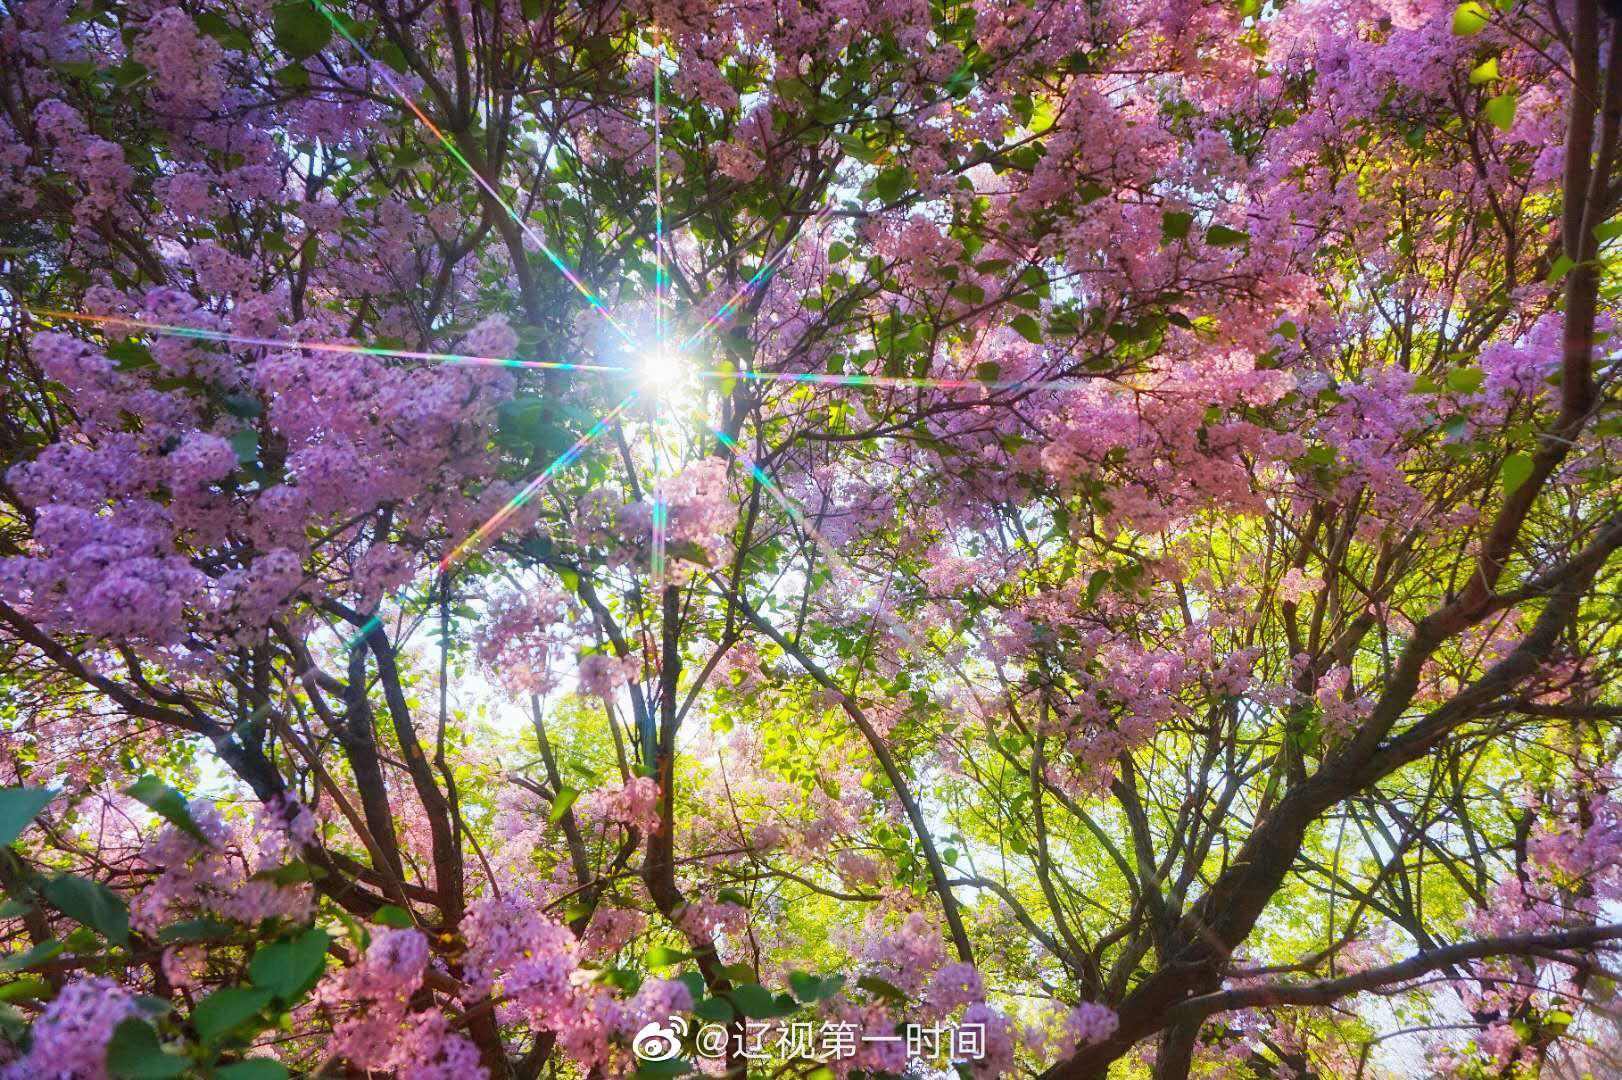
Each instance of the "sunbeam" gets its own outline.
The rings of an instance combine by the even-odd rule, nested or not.
[[[750,473],[755,480],[770,494],[790,519],[794,521],[819,549],[828,562],[854,580],[861,580],[856,571],[827,538],[814,526],[806,515],[735,440],[725,432],[712,426],[710,432]],[[900,637],[916,652],[923,652],[923,645],[900,618],[891,618],[890,623]]]
[[[678,352],[685,352],[724,321],[736,308],[741,299],[750,291],[764,284],[786,258],[790,249],[786,244],[766,261],[750,278],[737,288],[721,307],[686,337],[678,347]],[[832,210],[833,203],[829,201],[821,207],[808,223],[808,227],[816,225]]]
[[[633,389],[617,405],[601,418],[569,448],[533,479],[487,521],[448,553],[438,564],[438,572],[443,574],[468,550],[500,528],[502,524],[550,484],[559,473],[570,465],[633,403],[641,391]]]
[[[536,247],[607,322],[628,345],[635,341],[627,330],[583,280],[573,271],[528,222],[466,158],[449,137],[439,129],[392,74],[387,66],[379,63],[328,8],[322,0],[312,0],[315,6],[409,109],[428,129],[462,167],[506,213]]]
[[[82,324],[138,330],[155,335],[183,337],[225,344],[317,352],[330,352],[426,361],[451,365],[492,366],[562,371],[625,374],[633,372],[632,368],[624,366],[525,360],[514,358],[399,349],[342,343],[298,341],[237,335],[219,331],[152,322],[125,317],[100,315],[24,306],[23,310],[36,317],[77,322]]]
[[[665,346],[663,181],[662,96],[662,37],[655,23],[653,56],[654,192],[655,229],[654,238],[655,273],[654,278],[654,347],[643,363],[643,382],[655,391],[652,400],[654,433],[653,446],[655,473],[652,495],[650,561],[651,584],[656,593],[661,591],[664,583],[667,539],[666,521],[667,511],[657,473],[660,469],[659,430],[663,422],[661,398],[675,386],[673,376],[679,374]]]
[[[500,529],[504,523],[542,491],[565,469],[576,461],[581,455],[635,400],[640,391],[632,390],[556,459],[526,485],[484,523],[443,557],[436,566],[435,577],[443,577],[467,552]],[[381,614],[374,614],[345,645],[351,651],[360,645],[381,622]],[[396,600],[404,590],[395,593]]]

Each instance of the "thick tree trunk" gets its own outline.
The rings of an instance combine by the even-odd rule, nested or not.
[[[1154,1080],[1186,1080],[1190,1073],[1194,1049],[1201,1025],[1200,1021],[1183,1021],[1161,1031],[1153,1075]]]

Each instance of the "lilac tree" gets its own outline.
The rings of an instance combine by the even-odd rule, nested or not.
[[[3,1077],[555,1076],[898,1075],[927,1062],[975,1076],[1520,1076],[1613,1072],[1619,844],[1615,599],[1619,414],[1612,354],[1622,96],[1617,23],[1593,0],[1137,3],[1132,0],[648,3],[20,2],[0,15],[0,289],[6,301],[0,446],[0,936]],[[975,1030],[980,1045],[924,1046],[903,1031]]]

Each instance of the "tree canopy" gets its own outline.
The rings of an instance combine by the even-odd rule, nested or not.
[[[965,1078],[1611,1077],[1622,1072],[1615,993],[1622,928],[1619,624],[1622,416],[1613,332],[1622,263],[1622,26],[1595,0],[734,0],[14,0],[0,16],[0,1078],[277,1080],[280,1076],[865,1080],[954,1069]]]

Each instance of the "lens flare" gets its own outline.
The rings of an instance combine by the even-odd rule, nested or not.
[[[821,534],[807,516],[752,458],[737,441],[719,428],[711,427],[711,433],[750,473],[757,483],[768,492],[784,511],[817,547],[830,564],[854,580],[860,580],[860,576],[827,538]],[[923,652],[923,645],[901,618],[892,616],[888,620],[898,636],[916,652]]]
[[[681,342],[678,351],[684,352],[694,346],[708,333],[714,330],[731,315],[746,294],[764,285],[786,258],[790,249],[786,244],[770,257],[752,276],[736,289],[720,307],[703,323]],[[807,225],[813,227],[831,212],[833,205],[831,201],[823,204]]]
[[[560,273],[610,325],[625,342],[630,343],[632,339],[628,331],[607,309],[599,298],[544,240],[530,224],[464,156],[451,139],[436,126],[386,66],[375,60],[344,23],[333,14],[322,0],[312,0],[315,6],[417,118],[435,137],[464,169],[498,205]]]
[[[484,540],[499,530],[510,518],[539,494],[565,469],[579,458],[584,452],[636,399],[639,392],[632,390],[611,411],[601,418],[573,444],[471,534],[443,557],[437,565],[437,576],[442,577],[466,554]],[[345,645],[352,653],[381,623],[381,616],[375,613]],[[404,589],[393,597],[398,600]]]
[[[265,338],[239,335],[213,330],[152,322],[125,317],[89,314],[26,306],[22,309],[35,317],[132,330],[163,336],[174,336],[234,345],[418,360],[454,365],[511,367],[544,370],[628,374],[632,369],[623,366],[525,360],[514,358],[399,349],[344,343]]]
[[[439,573],[443,574],[465,553],[501,528],[504,523],[550,484],[554,478],[577,459],[635,400],[639,392],[634,390],[628,394],[608,413],[600,419],[569,448],[532,480],[487,521],[448,553],[439,564]]]
[[[654,347],[643,353],[638,362],[636,372],[638,379],[651,393],[663,395],[677,388],[694,374],[681,358],[665,348]]]

